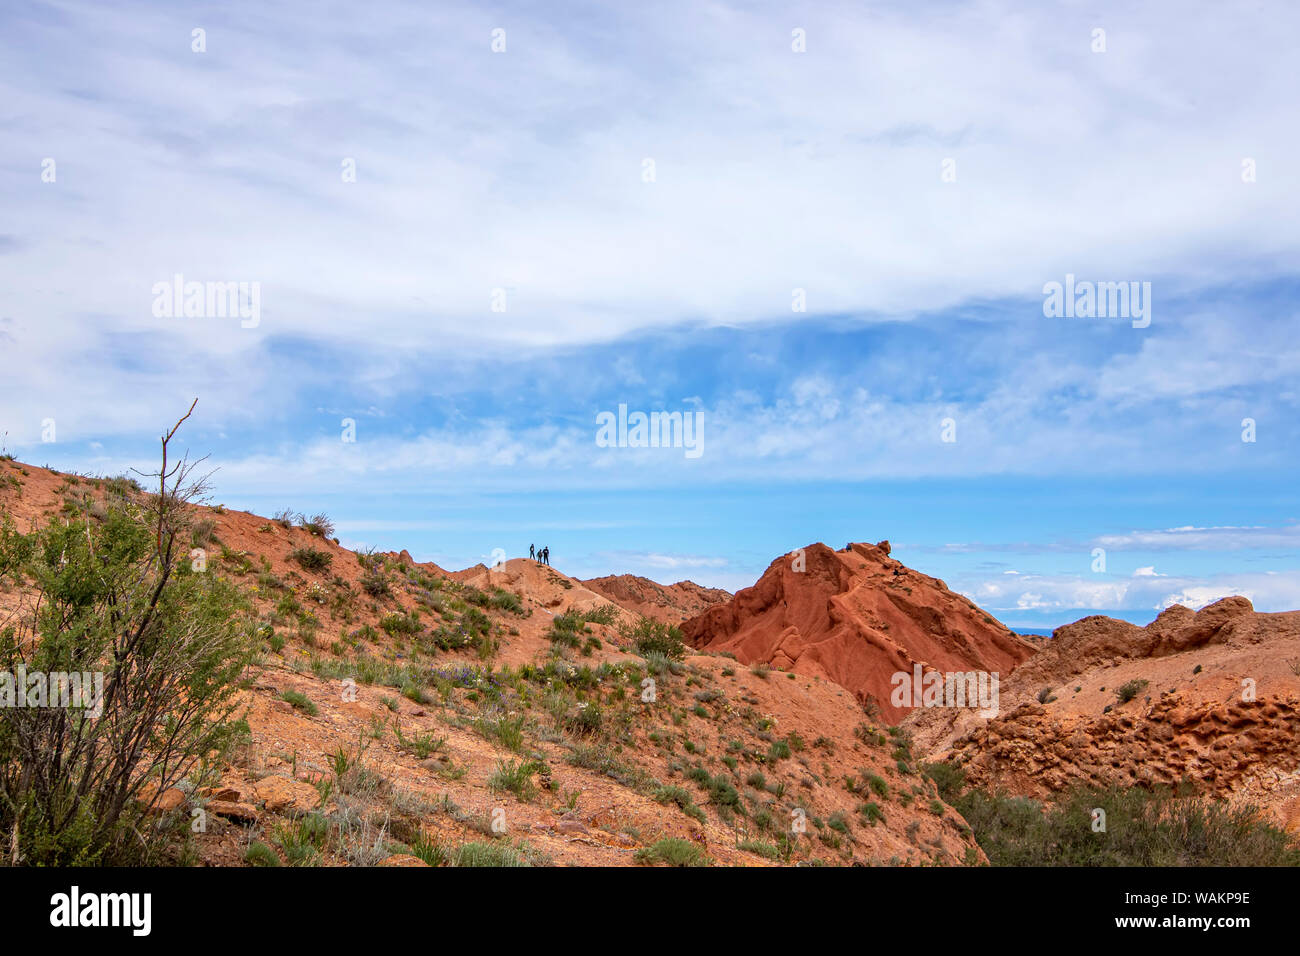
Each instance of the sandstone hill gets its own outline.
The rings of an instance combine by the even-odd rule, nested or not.
[[[942,581],[917,572],[890,557],[888,541],[877,545],[857,543],[838,551],[817,543],[774,561],[754,586],[737,592],[731,601],[712,608],[681,625],[687,640],[700,650],[731,653],[743,663],[757,662],[832,681],[851,691],[861,702],[871,701],[891,723],[909,712],[891,703],[892,676],[899,672],[912,673],[918,663],[923,670],[1007,672],[1032,655],[1032,647],[967,599],[949,590]]]
[[[688,580],[665,586],[640,576],[622,574],[589,579],[581,582],[588,588],[627,609],[663,622],[676,625],[730,599],[732,595],[725,590],[705,587]]]

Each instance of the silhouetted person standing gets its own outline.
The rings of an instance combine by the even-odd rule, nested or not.
[[[543,547],[541,553],[542,559],[542,563],[549,566],[549,547]]]
[[[536,560],[535,545],[530,543],[530,560]]]

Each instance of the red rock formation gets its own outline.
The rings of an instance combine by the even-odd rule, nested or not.
[[[586,587],[630,611],[671,624],[677,624],[731,598],[731,594],[725,590],[703,587],[691,581],[683,581],[670,585],[662,585],[646,578],[627,574],[620,574],[581,581]]]
[[[908,711],[890,704],[891,678],[899,671],[911,673],[915,664],[945,672],[989,671],[1004,674],[1031,655],[1033,648],[968,600],[948,590],[942,581],[913,571],[889,556],[889,544],[852,544],[840,552],[818,543],[775,560],[754,586],[738,592],[733,599],[683,623],[683,634],[696,648],[712,651],[729,651],[744,663],[760,662],[837,682],[863,701],[873,697],[886,718],[897,719]]]
[[[1098,615],[1058,628],[1044,649],[1016,669],[1000,687],[1002,715],[987,721],[970,712],[930,710],[915,713],[905,722],[919,751],[932,760],[955,760],[965,766],[968,782],[984,788],[1042,797],[1080,783],[1120,786],[1189,783],[1215,796],[1247,799],[1274,812],[1278,823],[1300,833],[1300,612],[1258,613],[1245,597],[1227,597],[1196,612],[1176,604],[1145,627]]]

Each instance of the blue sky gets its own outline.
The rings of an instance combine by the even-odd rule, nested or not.
[[[199,396],[185,440],[216,467],[216,498],[233,508],[330,512],[346,545],[402,548],[451,568],[549,543],[557,567],[580,576],[622,572],[736,588],[750,584],[775,556],[812,541],[891,540],[901,560],[945,580],[1012,625],[1049,627],[1097,611],[1146,622],[1162,607],[1244,592],[1263,610],[1300,608],[1300,344],[1296,322],[1300,241],[1299,80],[1291,49],[1300,11],[1282,2],[1238,10],[1207,4],[822,4],[794,12],[779,4],[199,4],[16,2],[0,8],[0,422],[7,450],[38,464],[110,474],[149,465],[161,429]],[[1043,287],[1066,278],[1151,283],[1151,320],[1046,317]],[[599,447],[595,416],[618,409],[699,413],[703,449]],[[157,316],[155,285],[180,274],[190,281],[259,283],[256,326],[226,316]]]

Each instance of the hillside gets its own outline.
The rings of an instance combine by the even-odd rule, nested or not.
[[[942,581],[916,572],[890,557],[888,541],[877,545],[853,544],[839,552],[819,543],[775,560],[754,586],[683,624],[683,633],[693,646],[708,651],[733,653],[742,662],[758,662],[839,683],[864,703],[870,700],[891,723],[910,712],[891,703],[892,675],[915,670],[1007,672],[1032,655],[1032,647],[962,596],[948,590]]]
[[[611,865],[696,858],[731,865],[768,865],[780,862],[955,864],[982,859],[964,822],[916,771],[906,737],[865,715],[852,694],[821,675],[748,668],[719,653],[685,653],[681,661],[637,653],[635,624],[644,601],[625,608],[578,580],[523,559],[453,572],[397,554],[359,554],[339,546],[324,523],[272,519],[219,506],[193,508],[194,571],[231,581],[244,596],[243,618],[262,652],[242,691],[247,732],[239,748],[209,776],[157,796],[158,812],[184,817],[201,810],[207,825],[182,851],[184,859],[220,866],[259,861],[402,865],[501,863]],[[77,476],[0,461],[0,518],[22,532],[49,521],[101,522],[109,507],[146,507],[151,496],[130,480]],[[0,582],[0,621],[32,606],[24,584]]]

